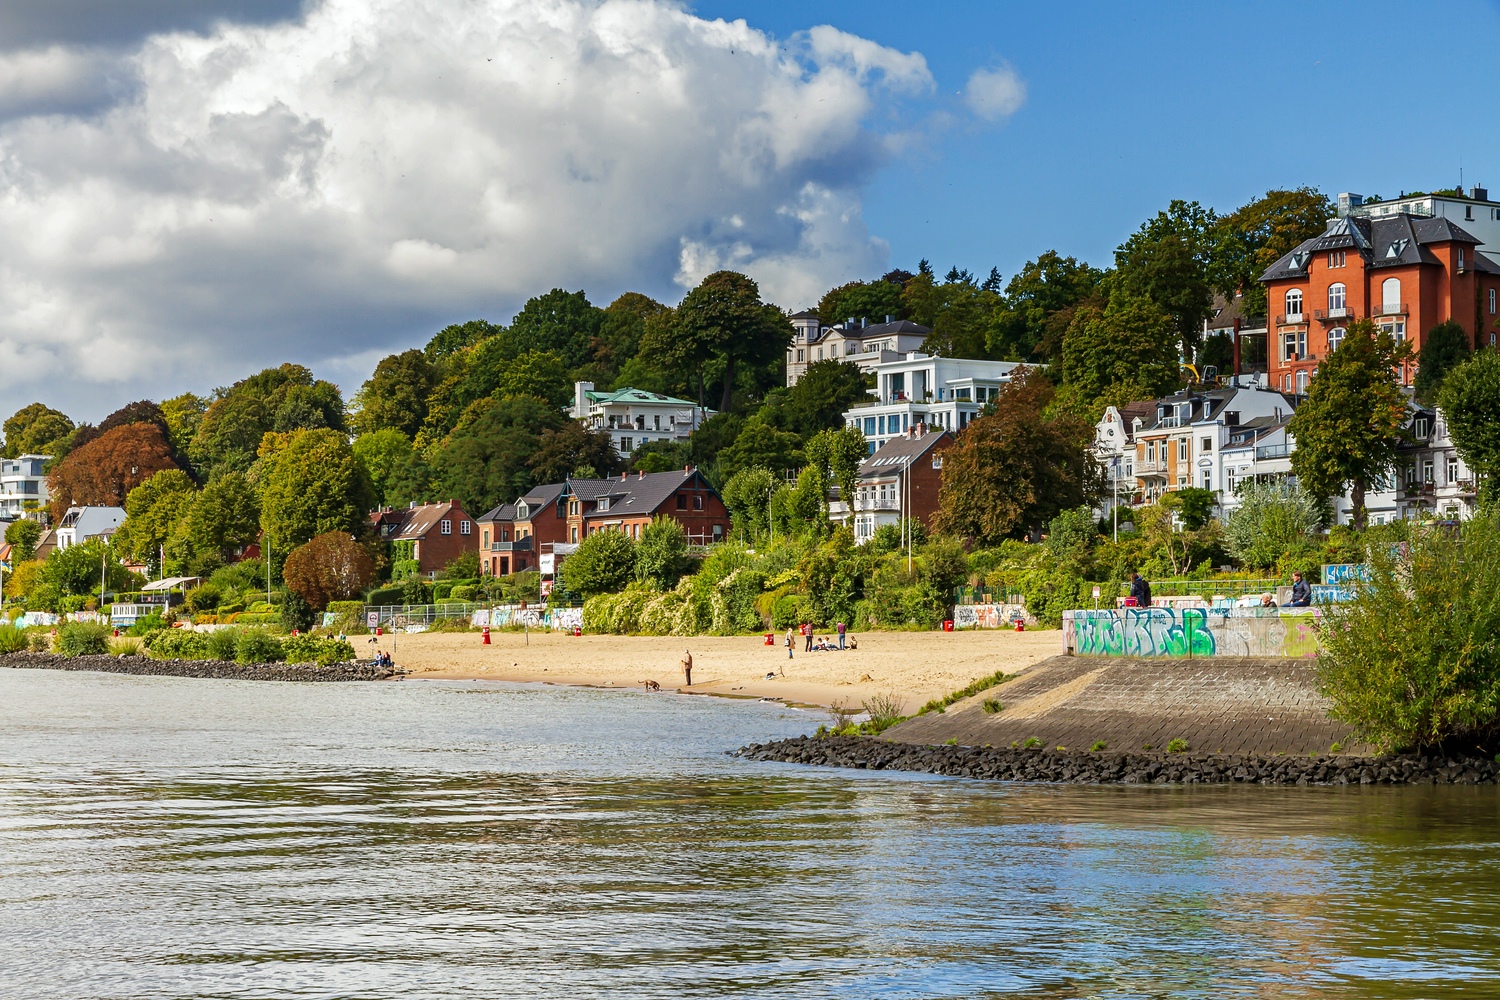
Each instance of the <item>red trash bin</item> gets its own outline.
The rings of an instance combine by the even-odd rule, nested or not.
[[[954,624],[953,620],[945,620],[942,627],[945,632],[950,632],[954,630]]]
[[[491,644],[490,627],[487,625],[482,628],[482,644],[488,645]]]
[[[764,645],[771,646],[775,645],[775,633],[765,633],[764,637],[765,639]]]

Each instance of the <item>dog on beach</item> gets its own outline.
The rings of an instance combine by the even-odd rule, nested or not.
[[[645,689],[649,692],[658,692],[662,689],[658,681],[648,679],[643,682]]]

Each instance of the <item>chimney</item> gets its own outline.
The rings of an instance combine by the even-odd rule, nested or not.
[[[845,326],[846,330],[851,330],[857,328],[856,318],[851,316],[846,318],[846,322]]]
[[[626,481],[628,475],[628,471],[622,471],[621,476],[621,482]]]
[[[888,324],[893,323],[895,318],[891,315],[887,314],[885,317],[885,323]]]
[[[409,510],[414,510],[417,506],[417,502],[414,500],[409,503]]]
[[[585,381],[575,382],[574,417],[580,419],[587,416],[588,408],[587,393],[592,392],[594,388],[594,383]]]
[[[638,471],[638,480],[643,478],[645,474],[644,469]]]
[[[1488,201],[1488,196],[1487,189],[1479,186],[1472,186],[1469,190],[1469,197],[1474,200],[1483,201]]]

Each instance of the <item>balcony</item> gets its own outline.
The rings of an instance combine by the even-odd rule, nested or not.
[[[1410,314],[1407,303],[1384,303],[1373,308],[1372,313],[1374,317],[1389,316],[1405,316]]]
[[[489,551],[498,553],[509,552],[529,552],[532,548],[532,536],[510,541],[496,541],[491,543]]]
[[[1255,448],[1255,456],[1257,460],[1271,460],[1288,458],[1292,450],[1291,446],[1282,443],[1282,445],[1260,446]]]
[[[1136,462],[1135,469],[1137,475],[1146,475],[1160,473],[1166,473],[1168,470],[1168,463],[1166,459],[1160,460],[1148,460]]]
[[[1297,313],[1289,313],[1277,315],[1277,324],[1281,326],[1294,325],[1302,325],[1308,322],[1304,313],[1299,312]]]
[[[1356,318],[1355,311],[1347,306],[1339,308],[1314,310],[1314,317],[1321,322],[1347,321]]]
[[[875,511],[896,511],[900,509],[900,500],[895,497],[882,497],[878,496],[873,498],[863,498],[857,497],[853,506],[856,512]]]

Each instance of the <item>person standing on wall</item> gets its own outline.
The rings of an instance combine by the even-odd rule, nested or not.
[[[1135,602],[1135,606],[1144,608],[1151,606],[1152,600],[1150,584],[1137,572],[1133,572],[1130,591],[1130,596]]]

